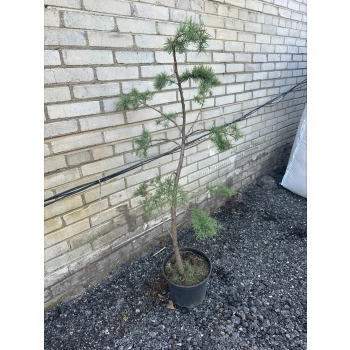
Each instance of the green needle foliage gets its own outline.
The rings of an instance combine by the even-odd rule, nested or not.
[[[147,90],[144,92],[140,92],[135,88],[133,88],[129,94],[122,94],[119,96],[119,100],[117,104],[116,109],[117,111],[132,110],[138,110],[141,105],[145,104],[148,100],[152,99],[154,92]]]
[[[167,114],[163,114],[161,118],[156,120],[156,125],[161,125],[165,128],[168,128],[170,126],[169,121],[174,121],[177,116],[177,114],[175,113],[171,113]]]
[[[164,46],[164,50],[169,54],[173,54],[173,52],[183,53],[187,50],[189,45],[192,44],[195,46],[197,51],[200,52],[204,51],[208,46],[207,41],[210,36],[205,29],[203,24],[195,22],[190,18],[183,23],[179,26],[173,39],[168,38]]]
[[[146,130],[143,130],[142,133],[139,138],[134,139],[134,148],[136,155],[140,157],[141,158],[147,158],[147,152],[151,141],[151,137],[150,133]]]
[[[215,195],[222,196],[230,197],[235,194],[235,191],[222,184],[217,184],[219,185],[207,185],[206,188],[210,193],[211,196]]]
[[[197,83],[199,83],[198,88],[198,95],[194,96],[194,100],[202,106],[205,102],[205,98],[212,95],[211,88],[215,87],[220,85],[221,83],[217,78],[214,73],[211,67],[204,67],[203,65],[195,67],[191,70],[186,70],[180,77],[182,83],[190,79]]]
[[[158,91],[162,90],[163,89],[168,85],[175,83],[175,80],[171,77],[169,76],[165,73],[161,73],[156,76],[154,84],[154,88]]]
[[[177,184],[174,181],[171,177],[167,177],[163,181],[159,175],[147,183],[142,183],[139,187],[134,193],[134,197],[141,195],[146,198],[142,203],[143,208],[145,217],[150,218],[152,215],[153,211],[158,210],[162,211],[167,205],[170,205],[176,207],[188,201],[187,193]],[[150,192],[153,188],[155,189],[151,195]],[[151,188],[149,191],[149,186]]]
[[[232,142],[231,142],[230,138],[237,140],[243,136],[241,132],[238,128],[236,124],[231,124],[231,125],[227,127],[223,126],[219,127],[214,127],[210,128],[210,132],[211,134],[210,139],[214,144],[219,151],[221,152],[226,151],[232,148],[233,146]]]
[[[142,204],[145,216],[149,218],[156,209],[161,214],[170,205],[171,215],[171,235],[173,242],[177,266],[179,274],[184,276],[185,272],[178,246],[177,237],[176,208],[188,201],[188,195],[179,184],[181,177],[181,171],[183,167],[185,146],[188,139],[198,131],[194,126],[198,119],[191,125],[187,125],[187,113],[183,90],[183,84],[191,81],[199,88],[193,100],[202,108],[207,97],[212,95],[212,88],[220,85],[220,81],[215,75],[213,69],[202,65],[183,70],[180,75],[177,59],[177,54],[183,54],[189,49],[201,52],[207,48],[207,42],[210,36],[204,27],[202,23],[197,23],[191,19],[187,19],[178,28],[174,37],[166,39],[164,50],[173,57],[173,74],[160,73],[155,78],[154,84],[155,91],[160,91],[173,84],[175,89],[179,92],[181,107],[181,113],[164,113],[156,107],[151,107],[161,115],[156,121],[156,125],[160,125],[165,128],[174,127],[174,132],[178,131],[178,137],[173,133],[175,139],[159,139],[155,146],[165,141],[175,141],[181,148],[178,160],[178,164],[174,173],[163,179],[159,176],[148,182],[142,183],[133,195],[144,197]],[[225,127],[211,127],[210,132],[210,139],[215,145],[219,151],[226,151],[232,147],[232,140],[238,140],[242,135],[235,124]],[[153,98],[154,93],[148,90],[141,92],[134,88],[127,94],[121,94],[116,107],[118,111],[136,110],[142,107],[150,107],[146,102]],[[202,211],[195,208],[192,212],[192,222],[196,235],[200,239],[211,237],[217,232],[220,227],[215,220],[209,217]],[[134,140],[134,148],[136,155],[142,158],[146,158],[148,149],[152,143],[151,134],[145,129],[140,136]],[[212,195],[220,195],[231,196],[234,192],[223,185],[207,187]]]
[[[199,239],[203,239],[212,237],[217,234],[218,230],[223,227],[216,221],[216,220],[208,216],[202,211],[200,209],[194,208],[192,211],[192,225],[195,232],[197,238]]]

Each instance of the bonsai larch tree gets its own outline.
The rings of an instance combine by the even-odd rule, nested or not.
[[[188,202],[188,195],[179,184],[186,149],[189,139],[199,133],[207,132],[210,139],[220,152],[230,149],[232,140],[236,140],[243,136],[235,124],[227,126],[214,126],[207,130],[199,128],[200,112],[194,122],[188,124],[183,85],[190,81],[194,82],[198,90],[193,100],[200,106],[199,111],[203,108],[206,98],[212,95],[212,88],[221,84],[216,77],[211,67],[195,66],[180,73],[177,58],[177,54],[183,54],[189,50],[189,46],[199,52],[203,52],[208,45],[207,42],[210,36],[204,27],[202,23],[197,23],[190,19],[186,19],[178,28],[174,37],[166,40],[164,50],[173,58],[173,74],[160,73],[155,78],[154,87],[158,92],[171,85],[175,86],[179,93],[181,106],[181,113],[171,113],[167,114],[147,103],[155,93],[148,90],[141,92],[134,88],[127,94],[120,94],[117,106],[118,111],[136,110],[142,107],[154,108],[159,114],[159,118],[156,123],[166,128],[173,127],[179,131],[179,137],[175,139],[161,139],[153,140],[149,132],[145,129],[140,136],[134,140],[134,149],[137,156],[147,159],[147,151],[150,146],[166,142],[174,142],[179,153],[177,168],[172,175],[164,179],[159,176],[140,185],[134,196],[144,196],[143,207],[146,217],[150,217],[155,209],[162,211],[166,206],[170,206],[171,222],[170,234],[172,239],[178,273],[184,276],[184,267],[178,244],[177,229],[177,206]],[[196,208],[192,210],[193,227],[198,238],[212,237],[217,231],[217,222],[200,210]],[[235,192],[221,184],[216,186],[207,186],[207,190],[213,193],[225,194],[230,196]]]

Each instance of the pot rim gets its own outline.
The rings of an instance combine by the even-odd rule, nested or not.
[[[192,247],[183,247],[178,249],[181,251],[191,251],[198,255],[199,255],[205,258],[209,264],[210,270],[207,277],[204,280],[197,284],[191,286],[187,286],[179,285],[173,282],[168,279],[165,273],[165,266],[169,259],[174,255],[174,251],[170,252],[165,258],[163,261],[162,267],[162,271],[165,278],[166,278],[167,282],[178,287],[178,288],[189,289],[197,287],[207,282],[212,272],[212,264],[210,259],[204,252]]]

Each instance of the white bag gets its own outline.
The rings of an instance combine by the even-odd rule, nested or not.
[[[304,110],[300,120],[296,136],[293,145],[289,159],[288,165],[286,171],[282,180],[281,185],[292,192],[305,198],[307,197],[307,109],[306,104]]]

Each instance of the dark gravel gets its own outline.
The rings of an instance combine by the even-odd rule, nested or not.
[[[118,267],[102,282],[87,289],[85,293],[76,299],[63,303],[45,313],[44,340],[46,349],[97,349],[101,350],[114,349],[231,349],[260,350],[307,349],[307,200],[285,189],[279,184],[284,174],[284,169],[280,169],[260,179],[229,200],[214,216],[225,227],[215,238],[200,242],[196,241],[191,228],[187,227],[179,232],[180,246],[190,246],[204,251],[211,259],[213,268],[204,302],[194,309],[180,308],[170,309],[166,307],[169,296],[169,291],[161,272],[162,259],[171,251],[169,246],[156,256],[151,257],[162,248],[162,244],[170,244],[170,240],[166,239],[143,256]]]

